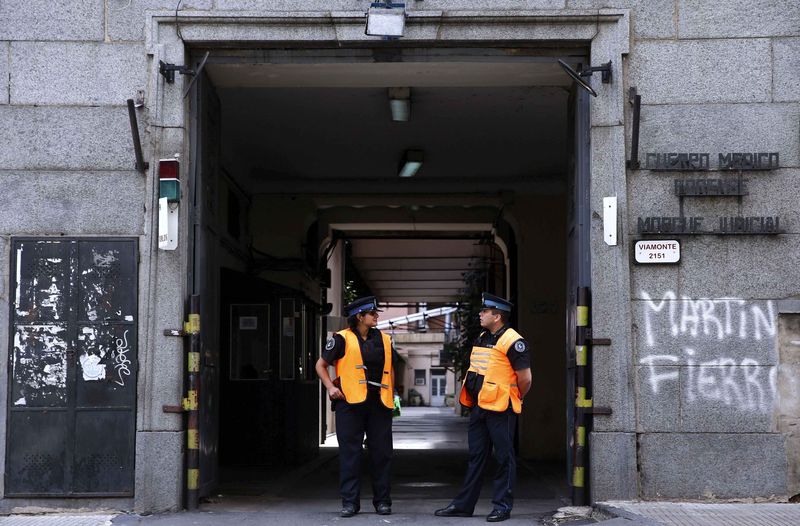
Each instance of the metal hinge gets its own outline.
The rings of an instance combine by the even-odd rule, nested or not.
[[[591,327],[584,328],[585,341],[587,345],[598,346],[611,346],[611,339],[607,338],[593,338],[593,332]]]
[[[199,314],[190,314],[188,317],[188,321],[184,322],[183,329],[167,329],[163,331],[164,336],[180,337],[196,335],[200,333],[200,318]]]

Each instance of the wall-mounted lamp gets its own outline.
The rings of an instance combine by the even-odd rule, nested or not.
[[[424,157],[423,151],[419,150],[406,150],[401,161],[400,168],[398,173],[399,177],[411,177],[415,175],[422,165]]]
[[[175,158],[169,159],[160,159],[158,167],[159,175],[159,198],[167,198],[170,203],[180,202],[179,166],[179,160]]]
[[[404,33],[405,19],[405,3],[393,3],[388,0],[383,2],[373,2],[368,10],[365,34],[372,36],[393,37],[402,37]]]
[[[164,250],[176,250],[178,242],[179,207],[180,199],[180,183],[179,179],[180,169],[180,164],[177,156],[174,158],[160,159],[158,163],[159,183],[159,213],[158,236],[158,248]]]
[[[584,69],[579,72],[574,69],[568,64],[559,58],[558,63],[566,73],[576,81],[578,85],[597,98],[597,94],[588,82],[582,77],[589,77],[596,71],[601,72],[601,79],[603,83],[610,83],[612,75],[611,66],[611,61],[605,63],[600,66]]]
[[[405,122],[409,120],[410,116],[411,103],[410,98],[410,88],[388,88],[388,93],[392,120],[396,122]]]

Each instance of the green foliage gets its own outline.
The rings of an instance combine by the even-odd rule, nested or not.
[[[480,324],[479,315],[481,303],[481,294],[483,290],[486,277],[486,270],[474,270],[465,274],[464,280],[465,284],[464,293],[460,299],[458,309],[456,313],[456,322],[459,327],[459,338],[454,342],[446,344],[445,349],[453,355],[456,375],[459,379],[464,377],[469,366],[469,359],[473,343],[477,338],[482,330]]]
[[[346,280],[343,293],[343,300],[345,305],[349,304],[356,300],[359,296],[359,292],[355,284],[354,280]]]

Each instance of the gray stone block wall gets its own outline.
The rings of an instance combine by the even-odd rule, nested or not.
[[[800,35],[800,11],[796,0],[727,0],[719,2],[709,2],[705,0],[677,0],[678,26],[679,38],[728,38],[785,36]]]
[[[791,308],[783,302],[779,319],[779,351],[782,364],[779,369],[777,385],[780,399],[777,409],[777,423],[778,431],[782,432],[786,438],[786,450],[789,472],[789,482],[788,495],[795,495],[800,493],[800,380],[800,316],[798,312],[800,305]]]
[[[675,13],[676,9],[675,0],[567,0],[567,8],[574,9],[622,8],[631,10],[632,28],[635,37],[644,39],[675,38],[676,32]]]
[[[590,467],[590,477],[589,484],[592,502],[611,500],[632,500],[638,497],[638,482],[636,458],[636,435],[632,433],[616,433],[592,432],[589,440],[592,463]]]
[[[107,37],[113,41],[144,41],[144,29],[147,11],[153,11],[165,12],[170,10],[174,11],[178,3],[178,0],[107,0]],[[185,0],[180,4],[179,16],[195,11],[210,10],[213,6],[213,0]]]
[[[777,434],[721,433],[648,433],[639,436],[639,456],[641,496],[646,499],[692,499],[715,498],[725,499],[747,497],[778,497],[787,495],[786,459],[782,436]]]
[[[706,298],[776,298],[790,296],[797,293],[797,284],[790,279],[781,279],[785,272],[785,260],[800,257],[800,248],[797,234],[773,236],[673,236],[665,235],[647,236],[648,239],[678,239],[681,245],[681,262],[675,265],[632,264],[632,293],[634,298],[642,298],[646,295],[657,300],[672,291],[678,298],[689,297],[698,300]]]
[[[25,41],[102,41],[104,37],[104,0],[4,0],[0,5],[0,40]]]
[[[146,57],[143,44],[52,42],[11,42],[11,105],[124,105],[129,97],[134,100],[137,90],[144,90],[146,82]]]
[[[796,207],[797,195],[791,190],[800,176],[800,168],[785,168],[772,171],[746,173],[742,177],[748,194],[740,199],[736,197],[683,197],[684,214],[688,217],[704,217],[704,228],[718,228],[718,217],[732,215],[755,216],[779,216],[782,230],[792,234],[800,233],[800,210]],[[710,174],[694,173],[679,174],[664,172],[636,171],[630,179],[629,192],[633,197],[628,219],[631,235],[636,235],[638,217],[678,216],[682,199],[675,195],[674,186],[676,179],[712,178],[735,179],[738,175],[714,172]],[[788,244],[787,249],[791,250],[791,238],[787,237],[781,244]],[[796,131],[791,127],[786,131],[787,135]],[[709,238],[701,243],[714,240]],[[786,141],[788,147],[792,141]]]
[[[636,86],[642,98],[640,137],[640,162],[645,163],[645,153],[694,152],[707,152],[713,155],[736,151],[760,151],[779,152],[781,167],[800,167],[800,148],[797,138],[800,133],[800,105],[793,103],[738,104],[660,104],[656,94],[640,84]],[[768,178],[770,174],[756,174],[751,177]],[[667,178],[671,174],[660,174]],[[731,88],[731,98],[735,88]]]
[[[543,9],[551,10],[564,8],[567,0],[420,0],[410,0],[406,2],[408,11],[443,10],[509,10],[513,11]],[[318,11],[322,12],[335,11],[366,11],[371,2],[367,0],[312,0],[305,2],[296,2],[292,0],[274,0],[269,3],[269,11]],[[215,8],[221,10],[254,11],[263,10],[264,2],[259,0],[216,0]]]
[[[0,233],[8,233],[16,235],[37,235],[42,233],[65,235],[141,235],[143,231],[142,205],[144,198],[144,176],[134,171],[90,172],[43,172],[0,170],[0,185],[3,189],[5,206],[4,213],[0,214]]]
[[[10,49],[10,42],[0,42],[0,105],[5,105],[9,103],[9,84],[10,80],[9,73]]]
[[[800,70],[800,38],[778,38],[773,40],[773,95],[775,101],[787,101],[800,102],[800,76],[792,73]]]
[[[182,483],[183,479],[182,460],[182,449],[184,441],[184,433],[177,431],[158,431],[138,430],[136,438],[136,467],[135,484],[137,489],[134,507],[136,512],[145,513],[152,513],[174,511],[182,507]]]
[[[0,122],[5,123],[0,129],[0,144],[5,145],[0,151],[0,169],[69,170],[131,170],[135,161],[128,114],[125,106],[111,106],[89,107],[46,106],[40,107],[11,105],[0,107]]]
[[[781,170],[745,173],[750,194],[741,198],[684,198],[682,204],[671,187],[675,178],[732,177],[721,173],[660,173],[643,170],[629,171],[627,231],[636,240],[638,216],[702,216],[711,228],[721,215],[779,216],[787,236],[759,237],[679,236],[682,252],[680,265],[631,265],[631,304],[636,390],[640,496],[647,499],[763,497],[787,495],[787,451],[776,416],[785,397],[780,388],[783,369],[777,351],[777,299],[800,295],[797,280],[790,279],[786,261],[797,259],[799,221],[796,185],[800,163],[800,110],[797,77],[800,4],[790,1],[763,2],[679,0],[675,2],[676,41],[665,35],[643,40],[639,27],[628,61],[628,82],[642,97],[639,161],[645,164],[645,153],[694,152],[781,152]],[[672,239],[676,236],[665,235],[648,238]],[[637,8],[631,22],[637,28]]]
[[[723,103],[727,102],[744,103],[766,102],[771,99],[772,79],[771,56],[771,41],[767,38],[706,40],[670,40],[636,41],[630,56],[629,84],[637,88],[644,104]]]

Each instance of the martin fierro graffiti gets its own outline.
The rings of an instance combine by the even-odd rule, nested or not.
[[[643,347],[640,351],[639,365],[646,366],[646,384],[655,396],[663,393],[667,383],[679,382],[683,402],[692,404],[707,401],[717,401],[744,411],[771,412],[777,391],[777,371],[774,345],[776,334],[776,307],[772,300],[750,301],[738,298],[706,298],[694,299],[685,296],[678,298],[674,292],[668,291],[659,299],[653,300],[647,292],[642,292]]]

